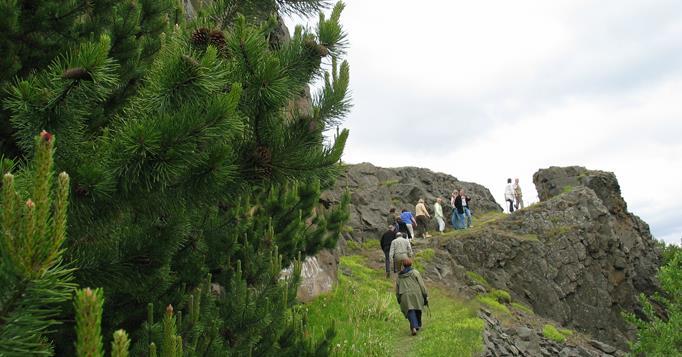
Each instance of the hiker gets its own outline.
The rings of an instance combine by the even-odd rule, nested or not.
[[[417,334],[417,331],[421,329],[422,325],[421,317],[423,308],[428,305],[428,293],[422,278],[420,274],[417,270],[412,268],[412,261],[406,258],[403,262],[404,267],[399,273],[396,285],[396,294],[397,300],[405,317],[409,320],[411,332],[413,336]]]
[[[397,233],[396,233],[394,225],[389,225],[387,231],[383,233],[381,238],[380,243],[381,248],[384,253],[385,257],[385,267],[386,277],[389,278],[390,276],[390,266],[391,258],[390,254],[391,244],[396,237]]]
[[[394,227],[394,231],[397,232],[399,228],[399,226],[397,220],[398,216],[395,211],[397,210],[394,208],[390,208],[389,213],[387,217],[387,224]]]
[[[406,226],[407,233],[408,239],[412,239],[414,236],[414,227],[418,225],[412,213],[407,210],[403,208],[400,217],[403,222]]]
[[[438,232],[443,233],[445,228],[445,224],[442,206],[441,201],[442,203],[442,198],[438,197],[435,204],[434,205],[434,215],[437,221],[438,225]]]
[[[455,204],[459,220],[459,228],[462,229],[471,227],[471,212],[469,206],[470,197],[465,195],[463,187],[461,188],[458,195],[455,200]],[[466,225],[464,224],[466,220]]]
[[[505,198],[506,202],[508,202],[509,213],[512,213],[514,210],[514,191],[512,186],[512,182],[511,178],[507,178],[507,185],[505,191]]]
[[[424,203],[424,199],[420,198],[415,208],[416,219],[418,231],[418,235],[425,239],[431,237],[428,233],[428,222],[431,217]]]
[[[390,245],[389,256],[393,262],[393,272],[396,273],[403,269],[403,261],[413,256],[412,248],[409,240],[405,238],[401,232],[396,234],[396,238],[392,240]]]
[[[515,207],[517,211],[519,208],[524,208],[524,205],[522,197],[522,193],[521,188],[519,184],[519,178],[515,178],[515,182],[513,186],[514,194],[516,203]]]

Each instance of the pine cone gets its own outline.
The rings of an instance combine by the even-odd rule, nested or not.
[[[214,30],[210,32],[209,38],[210,44],[216,47],[217,49],[222,50],[224,49],[226,45],[226,41],[223,32],[218,30]]]
[[[272,160],[272,154],[269,148],[265,146],[258,146],[256,149],[255,154],[256,162],[262,165],[270,165]]]
[[[209,43],[210,37],[210,30],[206,28],[199,28],[193,32],[191,36],[191,43],[197,46],[205,46]]]
[[[326,46],[319,44],[321,45],[317,45],[317,51],[319,56],[321,57],[325,57],[329,55],[329,50]]]
[[[264,146],[258,146],[254,152],[253,155],[255,171],[259,176],[266,177],[270,177],[272,174],[272,152],[268,147]]]
[[[72,68],[66,69],[63,73],[63,79],[80,80],[86,80],[91,81],[92,77],[90,73],[84,68],[80,67],[75,67],[77,68]]]

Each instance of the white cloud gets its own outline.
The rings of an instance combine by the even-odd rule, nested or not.
[[[342,17],[351,45],[349,52],[354,109],[345,123],[351,132],[344,159],[348,162],[368,161],[381,166],[420,166],[453,174],[458,178],[486,185],[500,202],[507,177],[520,177],[527,201],[535,198],[532,175],[539,167],[577,165],[616,173],[629,208],[649,223],[655,236],[678,244],[682,231],[682,139],[682,17],[682,2],[675,0],[607,0],[505,1],[501,0],[455,1],[346,0],[347,8]]]

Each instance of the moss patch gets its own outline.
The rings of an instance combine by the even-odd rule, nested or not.
[[[511,303],[512,299],[511,300],[511,296],[508,291],[502,290],[493,290],[489,295],[494,298],[499,302],[505,304]]]
[[[467,271],[466,274],[471,280],[478,283],[483,286],[490,289],[490,285],[485,278],[478,274],[472,271]]]
[[[510,310],[506,306],[502,304],[494,297],[488,294],[480,295],[475,298],[478,302],[495,311],[506,314],[510,314]]]
[[[566,336],[559,331],[556,327],[550,324],[545,324],[543,328],[543,336],[546,338],[556,342],[561,343],[565,342],[566,338]]]

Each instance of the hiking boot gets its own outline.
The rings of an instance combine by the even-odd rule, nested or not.
[[[417,334],[417,329],[415,328],[411,328],[411,335],[414,336]]]
[[[427,233],[425,234],[425,238],[429,238],[433,236]]]

